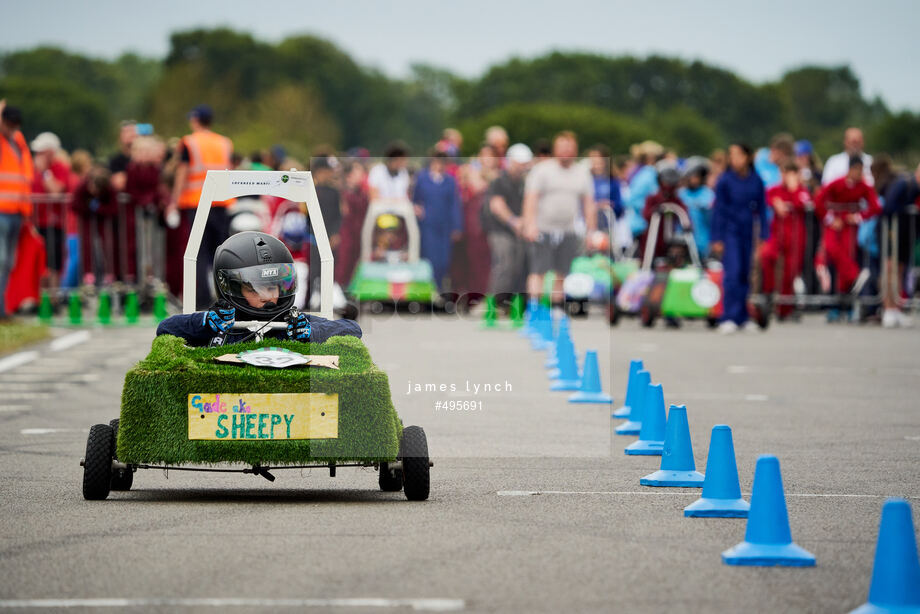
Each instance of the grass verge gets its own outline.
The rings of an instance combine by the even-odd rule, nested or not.
[[[6,354],[33,343],[44,340],[51,334],[47,326],[36,324],[30,324],[13,321],[0,323],[0,355]]]

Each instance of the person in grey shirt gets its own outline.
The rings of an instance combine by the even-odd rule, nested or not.
[[[486,198],[486,205],[482,211],[483,228],[486,232],[491,256],[489,293],[495,295],[498,305],[505,305],[512,295],[525,292],[527,270],[525,243],[522,238],[522,211],[525,177],[534,156],[527,145],[516,143],[507,150],[505,169],[489,186]]]
[[[531,298],[539,298],[542,292],[545,273],[555,271],[555,281],[551,297],[554,304],[561,304],[564,298],[562,285],[574,259],[582,250],[585,238],[576,234],[575,225],[580,212],[584,215],[587,237],[596,229],[597,215],[593,194],[593,180],[587,167],[576,163],[578,148],[577,139],[574,133],[565,130],[556,135],[553,142],[553,157],[537,164],[530,172],[525,183],[523,210],[523,236],[529,243],[529,274],[527,280],[527,290]]]

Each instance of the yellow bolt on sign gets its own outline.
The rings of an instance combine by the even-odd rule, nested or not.
[[[188,395],[188,439],[193,440],[279,440],[302,439],[329,439],[338,437],[338,394],[312,393],[194,393]]]

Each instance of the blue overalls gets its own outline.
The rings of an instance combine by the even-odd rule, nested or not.
[[[431,263],[435,280],[439,289],[443,288],[444,279],[449,270],[452,250],[451,234],[455,231],[463,231],[463,214],[458,187],[454,178],[444,172],[439,181],[435,181],[427,169],[423,169],[418,175],[412,197],[413,202],[424,208],[424,215],[419,221],[421,257]]]
[[[729,168],[721,176],[716,187],[712,218],[711,241],[722,241],[724,248],[722,262],[724,271],[723,282],[723,312],[722,321],[731,321],[740,326],[748,320],[747,299],[750,290],[750,275],[754,219],[759,220],[761,240],[767,239],[769,232],[763,182],[752,168],[744,178]]]

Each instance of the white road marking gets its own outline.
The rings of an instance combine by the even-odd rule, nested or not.
[[[698,493],[666,491],[553,491],[549,490],[545,491],[536,491],[509,490],[505,491],[497,491],[497,496],[512,496],[516,497],[544,495],[682,495],[686,496],[693,495],[699,496]]]
[[[101,608],[152,607],[215,607],[219,608],[230,607],[296,608],[303,607],[326,608],[331,607],[364,608],[400,608],[409,607],[416,611],[433,611],[442,612],[463,610],[466,601],[459,599],[419,598],[393,599],[383,598],[280,599],[236,598],[92,598],[90,599],[16,599],[0,600],[0,608]]]
[[[791,365],[773,366],[731,365],[725,369],[730,374],[765,373],[783,373],[801,375],[832,375],[865,374],[891,373],[903,375],[920,375],[920,369],[908,367],[846,367],[823,365]]]
[[[66,381],[70,383],[87,383],[101,381],[101,373],[91,372],[89,373],[82,373],[66,374]]]
[[[8,373],[0,376],[0,386],[10,383],[20,382],[23,383],[47,383],[49,378],[48,369],[32,370],[29,366],[27,368]],[[98,373],[73,373],[63,372],[56,375],[55,379],[59,382],[64,383],[82,383],[99,381],[102,376]]]
[[[905,439],[911,441],[920,441],[920,436],[905,436]]]
[[[66,350],[77,345],[85,342],[90,339],[90,332],[87,330],[83,330],[74,332],[55,339],[49,344],[49,349],[54,352]]]
[[[701,392],[678,393],[666,392],[667,398],[679,402],[683,400],[709,400],[763,402],[769,400],[769,396],[764,394],[741,394],[723,393]]]
[[[0,373],[8,371],[33,361],[39,357],[39,353],[35,351],[26,351],[13,354],[4,358],[0,359]]]
[[[88,429],[64,428],[27,428],[25,429],[21,429],[20,433],[23,435],[41,435],[68,432],[86,432]]]
[[[27,411],[32,409],[32,407],[28,405],[0,405],[0,412],[6,412]]]
[[[4,391],[2,394],[2,400],[38,400],[51,398],[54,394],[46,392],[8,392]]]
[[[520,497],[544,495],[611,495],[615,496],[628,495],[682,496],[690,496],[699,497],[699,491],[693,492],[678,492],[661,490],[639,491],[562,491],[544,490],[540,491],[506,490],[497,492],[497,496],[511,496]],[[816,493],[785,493],[786,497],[836,498],[885,498],[892,495],[860,494]],[[898,495],[910,499],[919,499],[920,495]],[[750,496],[750,493],[742,493],[743,496]]]
[[[5,391],[18,391],[22,392],[35,391],[40,391],[44,389],[54,389],[63,388],[71,384],[65,381],[41,381],[21,382],[1,381],[0,386]]]

